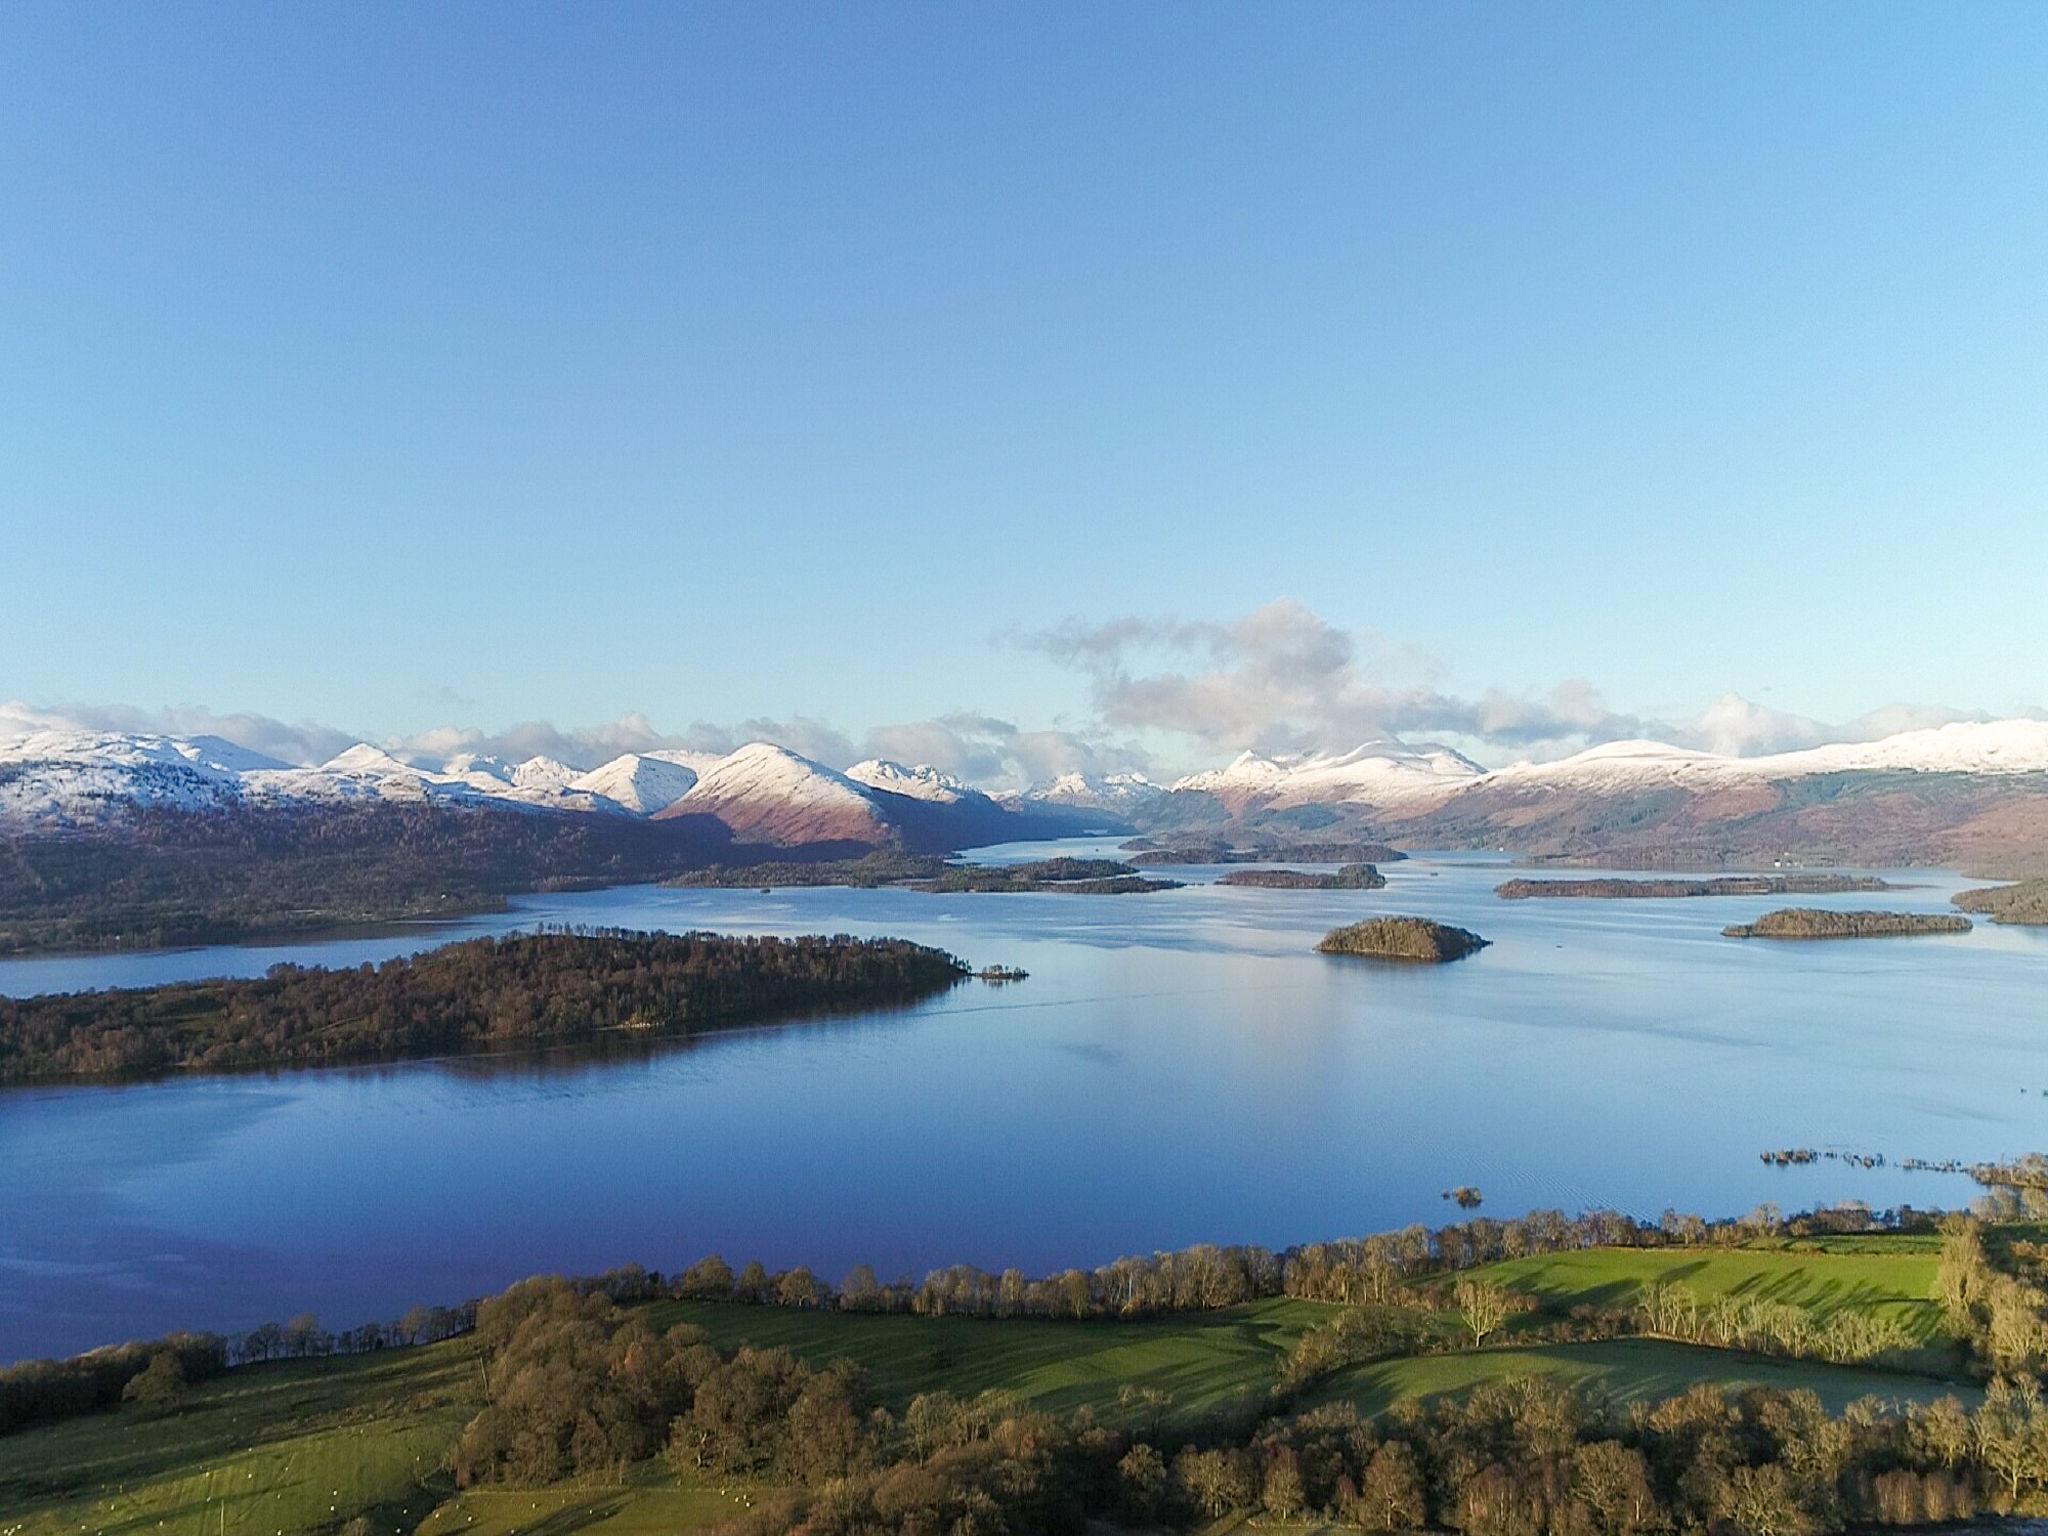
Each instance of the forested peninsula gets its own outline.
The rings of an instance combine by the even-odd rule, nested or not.
[[[1822,909],[1787,908],[1768,913],[1749,924],[1730,925],[1722,930],[1725,937],[1800,940],[1866,937],[1956,934],[1970,931],[1972,924],[1967,918],[1948,915],[1869,911],[1840,912]]]
[[[372,967],[335,970],[279,965],[263,977],[0,1001],[0,1082],[412,1058],[567,1044],[623,1033],[642,1038],[676,1038],[765,1022],[826,1008],[913,1002],[949,987],[969,974],[960,960],[942,951],[895,939],[729,937],[586,930],[473,940]]]
[[[2048,878],[2038,878],[2001,886],[1966,890],[1955,896],[1954,904],[1963,911],[1989,916],[1994,923],[2024,925],[2048,925]]]
[[[1666,899],[1764,895],[1865,893],[1897,888],[1877,877],[1815,874],[1786,876],[1736,876],[1695,879],[1646,878],[1512,879],[1494,888],[1496,896],[1508,900],[1539,898]]]

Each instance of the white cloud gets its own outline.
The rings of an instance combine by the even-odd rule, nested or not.
[[[1384,675],[1392,669],[1432,671],[1426,659],[1390,646],[1380,637],[1343,631],[1295,600],[1281,598],[1229,623],[1126,616],[1093,626],[1076,622],[1025,639],[1025,643],[1086,675],[1095,708],[1106,727],[1165,732],[1188,738],[1212,754],[1243,749],[1278,752],[1349,746],[1383,735],[1445,736],[1519,749],[1590,737],[1602,740],[1635,733],[1641,722],[1610,710],[1590,683],[1571,679],[1540,695],[1492,691],[1475,700],[1447,694],[1426,682],[1403,682]]]

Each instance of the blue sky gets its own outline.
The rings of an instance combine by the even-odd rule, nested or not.
[[[1382,689],[1676,721],[1726,693],[1833,722],[1900,700],[2005,714],[2048,703],[2048,10],[2038,6],[607,6],[6,7],[0,37],[0,695],[43,705],[208,706],[398,736],[450,724],[826,720],[847,734],[966,711],[1198,756],[1225,745],[1130,711],[1131,678],[1248,675],[1238,627],[1280,599],[1343,641],[1348,713],[1243,725],[1270,743],[1349,725]],[[1157,621],[1114,650],[1076,651],[1073,636],[1121,620]]]

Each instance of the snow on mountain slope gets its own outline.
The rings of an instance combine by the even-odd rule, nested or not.
[[[155,735],[40,730],[0,744],[0,821],[69,823],[102,821],[135,805],[209,811],[236,803],[242,772],[282,766],[268,758],[213,737],[187,739]]]
[[[700,778],[724,759],[725,754],[687,749],[662,748],[652,750],[642,755],[689,769]]]
[[[1907,732],[1866,743],[1842,743],[1778,754],[1736,758],[1649,740],[1613,741],[1563,759],[1538,764],[1522,763],[1490,773],[1479,782],[1492,786],[1551,786],[1614,792],[1663,785],[1704,789],[1735,782],[1849,773],[1913,773],[2000,776],[2048,771],[2048,722],[2019,719],[1986,723],[1966,722]]]
[[[1430,745],[1412,748],[1392,739],[1379,739],[1338,755],[1314,755],[1290,763],[1273,797],[1276,805],[1351,803],[1383,804],[1449,794],[1483,773],[1478,764],[1447,748]]]
[[[243,771],[283,768],[286,764],[212,735],[186,738],[165,735],[57,730],[40,730],[0,743],[0,763],[43,761],[130,767],[148,766],[187,767],[208,775],[229,776]]]
[[[1228,796],[1248,797],[1271,792],[1286,777],[1287,769],[1277,760],[1246,750],[1224,768],[1202,771],[1173,782],[1169,787],[1173,791],[1192,791]]]
[[[2048,771],[2048,720],[2014,719],[1994,722],[1960,722],[1897,734],[1872,742],[1835,744],[1745,761],[1774,776],[1846,772],[1905,772],[2005,775]]]
[[[1156,804],[1168,793],[1165,788],[1136,773],[1098,775],[1070,772],[1017,794],[1001,797],[1005,804],[1026,808],[1036,805],[1127,813]]]
[[[217,811],[244,804],[408,802],[647,815],[710,814],[750,840],[792,843],[826,840],[874,842],[892,834],[939,847],[968,828],[1002,835],[997,804],[966,784],[930,768],[871,759],[842,775],[779,747],[755,742],[722,759],[678,749],[626,754],[586,774],[541,756],[518,763],[465,753],[432,770],[407,764],[385,749],[361,742],[316,768],[292,767],[217,738],[39,728],[0,741],[0,821],[70,825],[105,821],[139,805]],[[2048,721],[2017,719],[1910,731],[1876,740],[1743,759],[1644,739],[1607,743],[1556,762],[1519,764],[1487,773],[1449,749],[1377,739],[1345,753],[1278,758],[1247,752],[1223,768],[1188,776],[1166,790],[1139,775],[1067,775],[1002,801],[1013,810],[1099,810],[1130,815],[1167,812],[1177,791],[1214,797],[1235,813],[1316,805],[1381,807],[1410,819],[1492,790],[1624,795],[1649,790],[1754,796],[1767,782],[1818,774],[1935,774],[1987,778],[2048,773]]]
[[[757,741],[741,748],[708,769],[684,796],[657,814],[661,820],[694,813],[714,816],[743,839],[787,844],[838,840],[877,842],[887,835],[890,823],[870,791],[826,767],[780,747]]]
[[[937,803],[957,803],[967,796],[981,793],[961,780],[925,764],[909,767],[893,760],[869,759],[854,765],[846,770],[846,777],[859,784],[916,799]]]
[[[0,821],[19,823],[97,823],[137,805],[189,810],[216,810],[239,801],[243,775],[283,768],[275,760],[215,737],[180,738],[162,735],[39,730],[0,744]]]
[[[547,756],[534,756],[518,764],[512,769],[511,781],[516,788],[535,791],[557,791],[567,788],[578,775],[578,771],[566,764]]]
[[[1450,749],[1436,746],[1411,747],[1389,737],[1367,742],[1347,752],[1276,758],[1246,751],[1224,768],[1196,774],[1173,783],[1172,790],[1212,794],[1236,809],[1257,801],[1272,806],[1360,803],[1375,804],[1448,794],[1482,774],[1478,765]]]
[[[1739,759],[1651,740],[1633,739],[1606,743],[1564,758],[1542,763],[1519,763],[1494,771],[1474,782],[1482,787],[1565,787],[1612,791],[1634,790],[1653,786],[1693,784],[1704,788],[1745,772],[1746,768],[1764,759]]]
[[[425,779],[431,777],[426,772],[400,760],[387,751],[365,742],[359,742],[318,766],[322,773],[355,776],[384,776]]]
[[[563,788],[603,797],[635,815],[651,816],[679,800],[697,784],[699,776],[692,768],[648,754],[626,753],[589,772],[569,780]]]

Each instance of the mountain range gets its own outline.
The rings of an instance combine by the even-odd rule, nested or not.
[[[785,845],[898,843],[922,852],[1073,831],[1072,819],[1033,804],[1005,804],[931,768],[870,759],[843,774],[774,744],[755,742],[726,755],[669,750],[623,754],[587,772],[542,756],[516,763],[464,753],[433,767],[407,762],[372,744],[358,743],[316,767],[287,765],[217,737],[44,731],[0,742],[0,826],[32,832],[110,827],[139,808],[202,813],[382,803],[583,814],[652,820],[710,817],[743,842]]]
[[[753,742],[725,756],[669,750],[624,754],[586,772],[543,756],[519,762],[465,754],[425,767],[363,742],[314,767],[286,765],[217,737],[46,731],[0,742],[0,823],[29,830],[105,826],[138,806],[190,811],[392,802],[652,819],[711,817],[747,844],[899,844],[925,851],[1100,827],[1113,830],[1364,827],[1415,846],[1506,846],[1536,856],[1713,863],[1769,857],[1914,862],[2048,858],[2048,721],[1965,723],[1766,756],[1733,757],[1651,741],[1614,741],[1560,760],[1487,770],[1451,748],[1381,737],[1345,751],[1279,756],[1245,752],[1226,765],[1159,785],[1138,774],[1066,775],[1022,792],[993,796],[933,767],[872,759],[838,771],[769,742]]]

